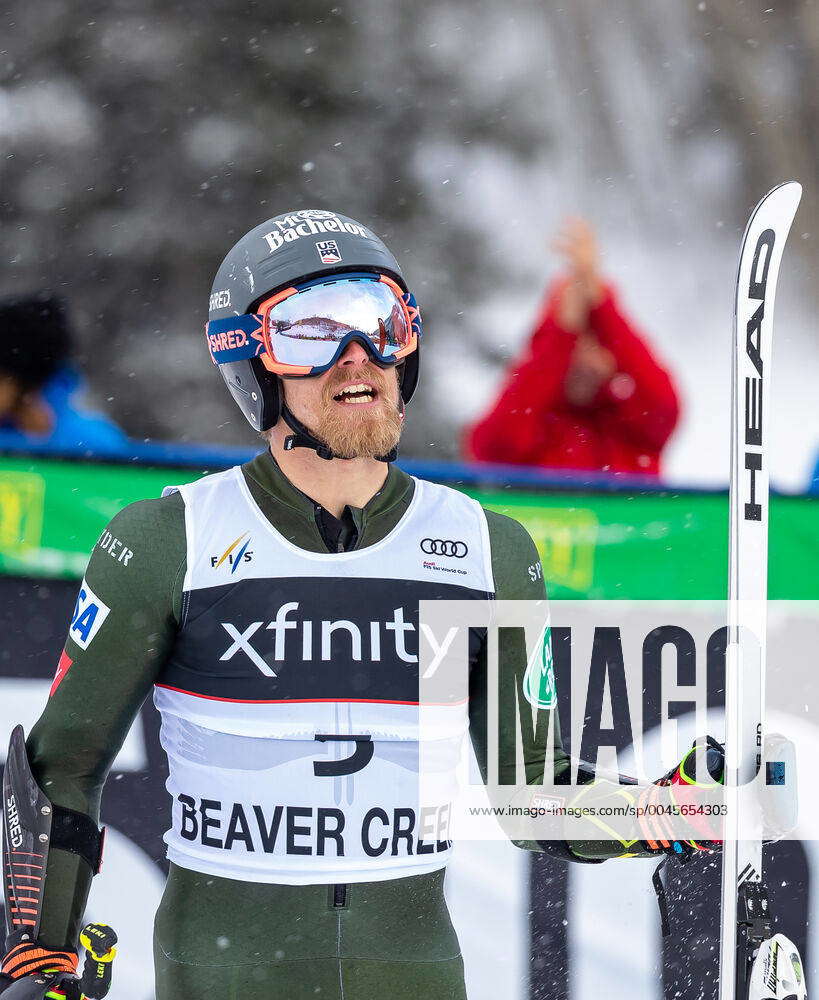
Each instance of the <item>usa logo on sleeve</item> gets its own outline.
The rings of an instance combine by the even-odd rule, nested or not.
[[[84,579],[76,601],[68,636],[84,651],[96,635],[110,612],[110,608],[100,599],[94,593]]]

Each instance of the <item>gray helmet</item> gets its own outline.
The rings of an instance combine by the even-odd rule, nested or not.
[[[220,265],[213,283],[209,306],[209,322],[254,312],[257,305],[277,291],[313,278],[337,273],[370,271],[385,274],[397,282],[405,293],[409,290],[396,260],[381,240],[365,227],[349,218],[327,210],[303,210],[279,215],[255,227],[237,242]],[[258,357],[217,364],[230,392],[253,428],[262,431],[274,426],[282,414],[282,397],[278,376],[269,373]],[[419,356],[418,349],[404,360],[400,379],[402,400],[408,403],[417,385]]]

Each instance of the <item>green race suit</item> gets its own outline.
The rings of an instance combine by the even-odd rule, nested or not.
[[[173,864],[155,926],[157,1000],[175,1000],[210,993],[253,1000],[274,996],[339,998],[464,997],[462,960],[443,899],[443,870],[379,880],[300,885],[225,878]],[[28,751],[37,780],[56,804],[88,814],[98,823],[102,789],[109,770],[144,699],[156,683],[178,689],[177,676],[184,676],[183,626],[196,617],[187,586],[186,504],[179,492],[129,505],[112,520],[91,556],[83,586],[106,606],[105,620],[72,626],[51,698],[28,740]],[[309,553],[347,553],[377,545],[394,531],[411,506],[417,482],[392,465],[383,487],[363,509],[346,509],[341,519],[335,518],[288,482],[268,451],[241,468],[244,483],[263,516],[294,549]],[[507,600],[544,600],[545,593],[539,558],[532,540],[517,521],[486,511],[494,597]],[[75,856],[54,850],[49,858],[40,938],[52,947],[75,947],[92,876],[86,865]],[[470,700],[470,731],[479,762],[485,760],[487,739],[481,697]],[[572,844],[564,856],[590,860],[621,853],[616,845]],[[501,641],[500,660],[526,663],[521,636],[507,635]],[[241,559],[241,534],[231,557]],[[480,673],[482,660],[479,654],[472,671]]]

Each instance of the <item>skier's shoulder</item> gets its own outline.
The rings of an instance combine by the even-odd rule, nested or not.
[[[542,599],[544,595],[544,581],[540,557],[536,544],[525,527],[514,518],[490,509],[483,508],[488,528],[497,599]]]
[[[141,580],[149,587],[156,585],[167,576],[173,578],[185,562],[186,552],[186,536],[184,503],[178,493],[165,496],[139,500],[128,504],[112,518],[100,535],[92,552],[86,576],[114,582],[120,578],[131,587]]]
[[[482,507],[487,523],[491,542],[494,547],[509,547],[517,552],[524,552],[527,556],[532,555],[537,556],[537,551],[534,541],[525,527],[513,517],[499,512],[490,508]]]
[[[178,491],[160,496],[142,499],[129,503],[112,518],[107,527],[109,533],[115,530],[136,540],[140,538],[160,534],[165,537],[180,532],[184,535],[184,501]]]

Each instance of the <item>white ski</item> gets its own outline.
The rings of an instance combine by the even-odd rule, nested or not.
[[[732,796],[731,789],[752,780],[760,767],[765,729],[765,664],[770,436],[770,386],[774,303],[782,252],[803,191],[797,182],[788,182],[773,189],[756,207],[746,229],[741,249],[736,288],[732,373],[728,618],[725,706],[726,793],[729,807],[724,835],[722,881],[719,1000],[749,1000],[754,959],[770,961],[771,946],[761,947],[773,935],[762,874],[762,843],[758,812],[748,802]],[[768,974],[765,997],[786,996]],[[747,642],[749,633],[759,641]],[[804,997],[792,989],[790,995]]]

